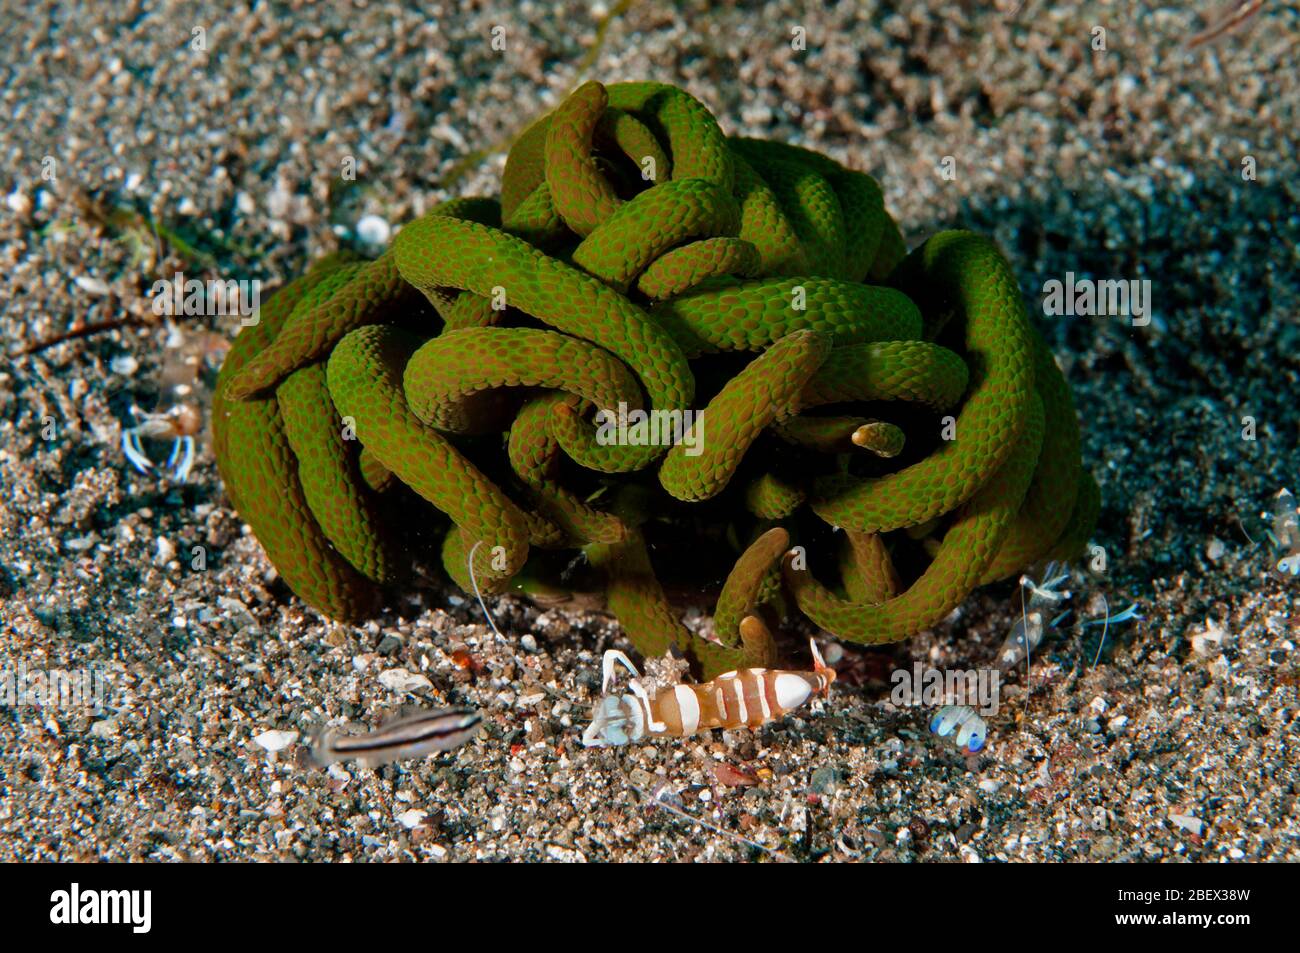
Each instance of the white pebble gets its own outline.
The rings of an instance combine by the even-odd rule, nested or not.
[[[299,732],[295,730],[280,730],[272,729],[263,732],[253,738],[254,742],[268,752],[275,753],[282,751],[295,742],[299,736]]]
[[[1226,630],[1213,619],[1206,619],[1204,633],[1194,634],[1191,639],[1193,650],[1199,655],[1208,656],[1218,652],[1227,634]]]
[[[431,687],[431,681],[422,674],[409,672],[406,668],[397,668],[383,671],[378,677],[379,682],[391,691],[408,692],[423,688]]]
[[[406,828],[411,829],[419,825],[427,815],[426,811],[418,809],[411,809],[396,815],[396,820]]]
[[[6,196],[6,204],[16,215],[25,216],[31,213],[33,205],[31,198],[19,189],[16,189]]]
[[[110,288],[108,284],[101,279],[90,276],[80,275],[74,278],[74,283],[82,290],[90,294],[99,295],[101,296],[110,294]]]
[[[1201,820],[1190,815],[1183,814],[1171,813],[1168,818],[1178,827],[1188,831],[1197,837],[1201,836],[1204,830],[1204,824]]]
[[[156,538],[156,555],[154,561],[154,566],[164,566],[171,561],[175,557],[176,551],[174,544],[166,537],[160,536]]]
[[[379,246],[387,244],[391,234],[391,225],[384,219],[376,215],[366,215],[359,220],[356,225],[356,234],[361,242],[368,245]]]

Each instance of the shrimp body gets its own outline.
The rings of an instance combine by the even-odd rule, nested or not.
[[[653,735],[684,737],[712,728],[758,727],[777,719],[805,704],[812,696],[826,693],[835,678],[835,671],[826,666],[813,642],[814,668],[811,672],[749,668],[726,673],[706,683],[673,685],[650,692],[639,682],[639,676],[632,678],[630,694],[604,694],[594,707],[592,723],[583,736],[585,746],[623,745]],[[622,664],[635,674],[636,670],[621,652],[612,651],[605,654],[606,691],[612,678],[613,662]]]

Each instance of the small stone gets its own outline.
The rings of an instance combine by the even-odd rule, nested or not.
[[[1093,841],[1092,845],[1091,854],[1099,859],[1108,859],[1114,857],[1118,851],[1118,847],[1117,843],[1113,837],[1108,835]]]
[[[396,815],[396,820],[404,827],[408,829],[412,829],[419,825],[427,815],[426,811],[418,809],[410,809]]]
[[[170,540],[162,536],[156,537],[156,553],[154,561],[155,566],[165,566],[174,559],[176,552],[175,546]]]
[[[356,229],[357,237],[362,243],[373,246],[382,246],[388,243],[391,233],[391,226],[385,219],[376,215],[365,215],[357,222]]]
[[[744,787],[756,785],[758,781],[757,777],[723,762],[712,765],[712,773],[719,784],[729,787]]]
[[[817,769],[813,774],[810,781],[810,790],[820,794],[829,793],[834,787],[838,780],[838,773],[835,768],[827,766]]]
[[[1204,831],[1204,823],[1199,819],[1191,815],[1174,813],[1171,813],[1168,818],[1178,827],[1188,831],[1196,837],[1201,837]]]
[[[263,732],[252,739],[256,744],[271,753],[276,753],[284,750],[298,739],[300,733],[295,730],[278,730],[272,729]]]
[[[391,634],[387,634],[380,642],[376,650],[381,655],[387,656],[396,653],[402,647],[403,643],[402,639],[398,636]]]
[[[104,296],[109,294],[111,290],[109,285],[101,279],[92,276],[80,275],[74,278],[74,282],[78,288],[87,293],[93,295]]]
[[[30,197],[20,190],[16,189],[6,196],[6,204],[18,217],[24,218],[30,215],[33,207],[33,203]]]
[[[1226,547],[1222,540],[1212,536],[1206,548],[1206,556],[1212,561],[1217,561],[1222,558],[1226,551]]]
[[[649,789],[655,784],[657,780],[653,774],[640,768],[634,768],[629,775],[630,779],[634,785],[645,789]]]
[[[1198,655],[1209,656],[1217,653],[1220,649],[1227,634],[1226,630],[1216,621],[1212,619],[1207,619],[1204,625],[1204,631],[1193,635],[1191,641],[1193,649]]]
[[[385,687],[392,691],[403,692],[409,692],[424,688],[432,687],[431,683],[427,677],[418,673],[412,673],[404,668],[397,668],[384,671],[378,677],[379,682]]]
[[[534,636],[530,633],[523,635],[520,641],[521,646],[526,652],[534,653],[538,651],[538,644]]]

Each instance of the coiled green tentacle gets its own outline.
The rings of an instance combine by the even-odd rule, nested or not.
[[[1067,384],[1025,312],[1011,268],[991,241],[967,232],[940,232],[909,254],[874,178],[796,145],[726,136],[703,103],[664,83],[584,84],[522,134],[507,158],[500,199],[456,199],[403,226],[389,251],[371,263],[329,259],[267,301],[259,323],[238,338],[220,378],[214,416],[216,454],[230,494],[292,589],[329,616],[361,618],[407,556],[376,497],[402,482],[431,507],[403,515],[404,529],[438,528],[444,566],[458,585],[499,593],[516,577],[542,581],[549,550],[579,548],[605,579],[607,602],[640,652],[682,649],[707,673],[775,660],[775,644],[763,616],[790,604],[833,635],[866,643],[901,639],[943,618],[975,585],[1014,573],[1039,559],[1072,557],[1085,545],[1099,512],[1099,490],[1080,464],[1078,424]],[[692,635],[679,621],[656,573],[677,569],[723,586],[714,612],[719,644]],[[724,546],[735,567],[705,565]],[[813,577],[828,570],[840,576],[828,586]]]

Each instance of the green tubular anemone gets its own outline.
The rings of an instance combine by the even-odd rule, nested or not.
[[[1097,486],[1081,465],[1079,426],[1067,383],[1026,313],[1011,267],[992,242],[971,232],[942,232],[908,252],[874,178],[792,144],[728,137],[706,107],[682,90],[661,83],[585,84],[521,135],[506,160],[501,199],[458,198],[403,226],[387,253],[370,262],[332,255],[274,294],[231,349],[215,393],[214,448],[229,494],[291,589],[327,616],[354,621],[375,611],[411,560],[440,559],[458,586],[553,594],[558,580],[580,563],[641,653],[681,648],[706,675],[776,658],[768,624],[795,610],[838,638],[871,644],[903,639],[945,617],[975,586],[1006,577],[1042,559],[1074,557],[1086,543],[1100,507]],[[691,633],[677,618],[676,595],[715,592],[715,640]]]

